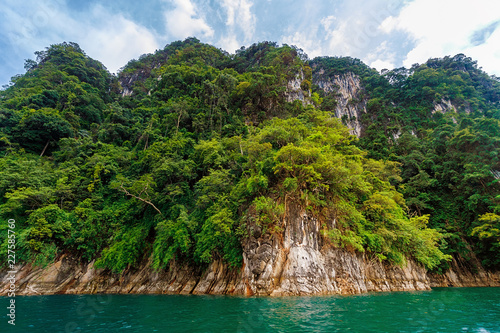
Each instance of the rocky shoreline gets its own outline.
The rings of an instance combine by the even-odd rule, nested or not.
[[[454,259],[449,270],[444,275],[430,274],[421,266],[409,260],[405,267],[393,266],[369,259],[363,254],[336,248],[324,240],[320,232],[320,222],[297,208],[287,214],[284,231],[279,234],[262,234],[259,228],[254,225],[243,245],[243,266],[238,269],[232,269],[217,260],[204,269],[182,265],[173,261],[168,269],[155,271],[146,259],[137,268],[128,270],[119,275],[106,270],[94,268],[94,261],[84,265],[71,256],[63,255],[46,268],[33,267],[29,264],[16,266],[16,295],[74,294],[116,293],[125,294],[188,294],[285,296],[305,295],[354,294],[368,292],[428,290],[432,287],[500,286],[500,273],[486,272],[477,260],[467,263]],[[0,274],[0,295],[7,295],[10,285],[8,272],[3,270]]]
[[[137,269],[125,272],[120,275],[94,268],[94,263],[84,264],[77,263],[72,257],[63,256],[53,264],[43,269],[29,265],[17,267],[16,282],[16,295],[85,294],[107,293],[120,294],[190,294],[241,295],[250,296],[257,295],[280,296],[305,295],[354,294],[369,292],[427,290],[433,287],[463,287],[500,286],[500,275],[482,270],[476,273],[451,269],[443,275],[427,274],[423,268],[411,263],[404,268],[382,265],[377,262],[358,261],[360,257],[338,249],[329,249],[328,254],[332,256],[328,265],[342,265],[343,269],[335,270],[335,276],[322,275],[322,270],[314,270],[314,265],[292,268],[295,274],[291,274],[290,267],[283,270],[281,278],[272,275],[280,269],[276,265],[270,276],[266,275],[256,279],[244,275],[250,268],[246,265],[238,270],[233,270],[218,262],[214,262],[204,271],[174,264],[168,270],[154,271],[146,262]],[[315,257],[308,249],[293,248],[288,255],[287,267],[305,254]],[[10,285],[7,272],[3,270],[0,274],[0,295],[6,296]]]

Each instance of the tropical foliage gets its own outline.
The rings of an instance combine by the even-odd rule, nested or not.
[[[117,78],[109,74],[102,64],[88,57],[75,43],[54,44],[26,63],[27,72],[12,79],[11,85],[0,92],[0,215],[1,257],[7,256],[7,219],[16,219],[17,259],[44,266],[65,252],[85,261],[96,260],[96,265],[119,273],[149,258],[156,269],[166,268],[172,260],[200,266],[220,259],[237,268],[242,262],[242,242],[248,235],[248,225],[256,223],[267,233],[281,234],[290,206],[299,206],[321,221],[325,240],[338,247],[365,253],[368,257],[401,265],[410,257],[430,269],[444,268],[451,255],[478,255],[488,267],[498,267],[500,261],[498,184],[500,127],[499,122],[500,83],[477,68],[476,64],[466,57],[434,59],[423,65],[379,74],[354,58],[320,58],[310,61],[299,48],[267,42],[243,48],[233,56],[191,38],[127,63]],[[351,72],[362,78],[368,111],[363,122],[365,130],[360,140],[331,115],[336,99],[312,84],[314,72],[322,67],[328,76]],[[305,101],[287,102],[287,82],[301,77]],[[435,112],[435,106],[444,101],[457,107],[447,113]]]

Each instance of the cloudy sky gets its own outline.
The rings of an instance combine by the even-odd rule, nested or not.
[[[100,61],[114,74],[132,58],[163,48],[168,43],[192,36],[232,53],[243,45],[247,46],[256,42],[268,40],[300,47],[312,58],[319,55],[357,57],[376,69],[401,67],[424,62],[429,58],[464,53],[476,60],[486,72],[500,76],[500,0],[310,0],[306,1],[286,0],[151,0],[146,3],[134,0],[22,0],[2,0],[0,11],[0,86],[6,84],[13,75],[24,73],[24,59],[34,59],[34,52],[53,44],[68,41],[77,42],[91,57]]]

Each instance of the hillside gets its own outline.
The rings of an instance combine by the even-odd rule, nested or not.
[[[418,282],[423,286],[421,268],[441,275],[458,264],[474,272],[500,269],[500,125],[500,80],[483,72],[472,59],[462,55],[429,60],[424,64],[379,73],[354,58],[323,57],[310,60],[299,48],[268,42],[255,44],[232,55],[192,38],[167,45],[164,49],[129,62],[115,78],[101,63],[88,57],[75,42],[58,44],[36,53],[37,59],[26,63],[27,73],[13,78],[11,86],[0,92],[0,229],[0,256],[7,264],[9,218],[16,221],[16,260],[21,264],[31,263],[30,267],[45,267],[65,257],[113,274],[124,274],[144,267],[164,272],[175,267],[196,268],[198,274],[220,262],[232,278],[242,268],[251,279],[251,290],[269,280],[276,269],[277,257],[288,256],[281,264],[290,266],[293,254],[313,262],[318,253],[327,258],[337,252],[353,257],[354,267],[368,267],[371,261],[381,265],[372,281],[381,279],[379,270],[418,266]],[[332,291],[325,281],[334,279],[324,272],[324,290]],[[297,243],[312,249],[293,252]],[[338,271],[341,263],[324,264]],[[276,290],[268,286],[261,288],[263,294]],[[294,293],[280,284],[283,294]]]

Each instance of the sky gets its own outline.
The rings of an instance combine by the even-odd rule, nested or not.
[[[151,53],[174,41],[194,37],[231,53],[243,46],[263,41],[272,41],[300,47],[312,58],[319,56],[350,56],[360,59],[368,65],[379,70],[396,68],[424,62],[428,59],[463,53],[477,61],[479,66],[488,73],[500,76],[500,0],[309,0],[305,1],[287,0],[152,0],[148,1],[126,0],[2,0],[0,8],[0,86],[8,84],[12,76],[24,73],[24,59],[35,59],[34,52],[42,50],[51,45],[63,42],[76,42],[91,57],[102,62],[110,72],[117,73],[128,61],[146,53]]]

